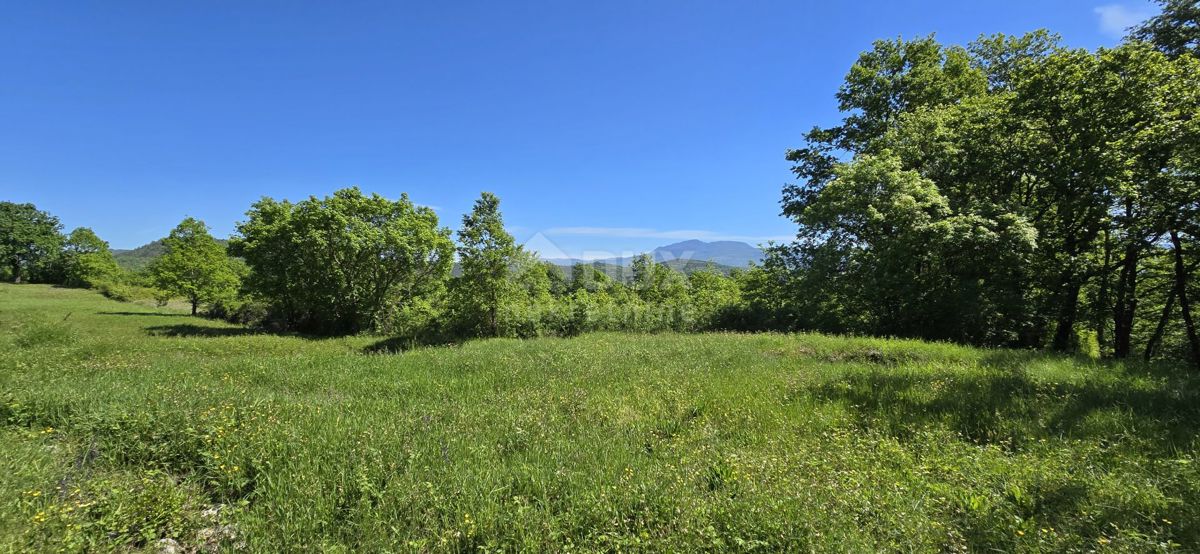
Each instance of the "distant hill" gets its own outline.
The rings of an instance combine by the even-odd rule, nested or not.
[[[651,253],[655,260],[660,262],[681,261],[688,261],[711,262],[725,266],[744,267],[751,262],[760,263],[763,258],[763,251],[744,242],[732,241],[720,241],[706,242],[698,240],[689,240],[655,248]]]
[[[141,271],[148,267],[152,260],[163,254],[164,250],[162,238],[133,249],[113,249],[112,252],[119,266],[130,271],[137,272]],[[222,239],[217,239],[217,242],[223,245],[227,245],[228,240]]]
[[[762,260],[763,254],[761,250],[743,242],[731,241],[719,241],[707,242],[696,240],[689,240],[655,248],[650,253],[655,260],[685,274],[690,274],[710,267],[724,274],[729,274],[732,269],[745,267],[752,261],[757,263]],[[152,261],[163,253],[163,240],[159,239],[134,249],[113,249],[113,254],[118,264],[125,269],[136,272],[144,270]],[[627,281],[631,279],[630,265],[634,258],[612,258],[599,260],[551,259],[546,260],[564,268],[565,274],[569,277],[569,267],[579,264],[591,264],[618,281]],[[225,245],[229,241],[218,238],[219,243]],[[455,275],[458,268],[455,263]]]
[[[627,283],[631,282],[633,278],[632,268],[630,264],[618,264],[605,261],[574,261],[574,263],[567,263],[563,260],[548,260],[555,264],[566,278],[570,278],[573,265],[590,265],[618,282]],[[737,267],[713,263],[713,262],[689,260],[669,260],[662,263],[668,267],[685,275],[690,275],[695,272],[710,269],[728,276]]]
[[[112,252],[119,266],[125,269],[136,272],[144,270],[151,262],[155,258],[161,255],[164,251],[163,240],[160,239],[133,249],[113,249]]]
[[[689,240],[655,248],[650,253],[655,260],[685,273],[690,273],[712,264],[727,274],[730,269],[746,267],[751,262],[760,263],[764,257],[762,250],[743,242],[731,241],[718,241],[708,242],[697,240]],[[622,257],[593,260],[584,260],[564,258],[552,258],[547,260],[557,265],[569,267],[581,263],[601,264],[621,267],[631,265],[633,257]]]

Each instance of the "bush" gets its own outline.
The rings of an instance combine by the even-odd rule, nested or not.
[[[121,283],[109,281],[105,281],[94,284],[94,288],[104,296],[111,299],[124,302],[132,301],[135,297],[135,290],[132,286]]]
[[[250,300],[228,299],[223,299],[212,302],[204,313],[206,317],[224,320],[233,323],[254,326],[263,326],[272,327],[270,307],[262,302]]]

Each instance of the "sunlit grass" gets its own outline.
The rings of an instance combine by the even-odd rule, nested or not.
[[[85,291],[5,284],[0,290],[0,450],[0,550],[152,548],[166,538],[188,547],[215,544],[258,551],[505,550],[1067,551],[1200,549],[1200,477],[1196,459],[1200,400],[1196,381],[1183,367],[1132,367],[1064,357],[916,342],[803,335],[588,335],[572,339],[492,340],[392,354],[368,354],[378,337],[316,339],[270,335],[155,308],[114,302]]]

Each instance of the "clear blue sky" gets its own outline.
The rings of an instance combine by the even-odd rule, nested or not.
[[[90,226],[117,248],[130,248],[160,237],[186,215],[204,219],[218,236],[228,236],[251,203],[263,195],[296,200],[352,185],[393,197],[407,191],[414,201],[435,207],[445,225],[455,228],[481,189],[499,194],[508,225],[521,241],[540,231],[569,254],[637,251],[685,238],[734,238],[751,242],[792,234],[793,226],[777,214],[781,186],[791,179],[783,152],[800,144],[804,130],[838,121],[833,95],[850,64],[874,39],[935,33],[944,42],[964,43],[985,32],[1019,33],[1042,27],[1059,32],[1069,46],[1092,47],[1117,43],[1120,28],[1151,12],[1142,0],[1077,0],[794,2],[611,1],[601,2],[316,2],[239,0],[227,2],[6,2],[0,9],[0,199],[32,203],[59,216],[66,227]]]

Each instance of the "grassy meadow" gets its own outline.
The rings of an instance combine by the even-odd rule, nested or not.
[[[1184,367],[1131,365],[1018,351],[990,350],[908,341],[772,334],[593,334],[571,339],[491,340],[393,353],[377,336],[323,339],[265,334],[164,309],[107,300],[94,292],[34,285],[0,287],[0,551],[518,551],[950,551],[1135,552],[1200,550],[1199,379]]]

